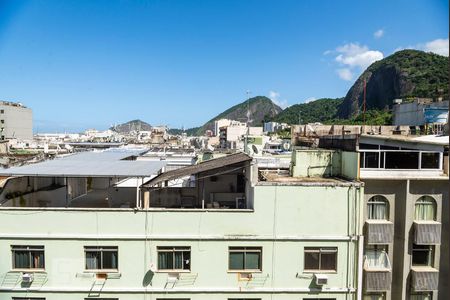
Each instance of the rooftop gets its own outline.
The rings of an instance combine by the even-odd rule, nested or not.
[[[162,161],[137,161],[132,159],[141,154],[147,150],[110,149],[102,151],[93,151],[74,154],[63,157],[34,164],[0,170],[0,176],[30,176],[53,177],[147,177],[158,173],[167,164]]]

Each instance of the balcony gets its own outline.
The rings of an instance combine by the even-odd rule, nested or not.
[[[376,292],[389,291],[391,287],[392,275],[391,266],[387,255],[385,251],[379,252],[371,251],[365,255],[364,268],[364,285],[365,291],[370,292]]]
[[[440,244],[441,240],[441,223],[434,221],[414,221],[414,243],[418,245],[423,245]]]
[[[411,286],[413,291],[416,292],[431,291],[438,290],[438,284],[439,274],[438,270],[428,266],[422,266],[418,267],[416,266],[411,268]]]
[[[388,244],[393,242],[393,234],[394,228],[392,222],[384,220],[366,220],[365,229],[366,241],[368,245],[375,244]]]

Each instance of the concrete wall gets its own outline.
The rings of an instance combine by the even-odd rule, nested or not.
[[[314,149],[316,150],[297,150],[292,152],[292,175],[295,177],[327,177],[340,176],[352,179],[358,178],[359,162],[359,153],[334,150]]]
[[[449,107],[449,101],[434,102],[427,104],[420,104],[416,99],[414,102],[408,103],[397,104],[393,106],[393,121],[394,125],[398,125],[419,126],[425,125],[424,109],[428,107]]]

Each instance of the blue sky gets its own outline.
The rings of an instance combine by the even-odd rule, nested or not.
[[[242,0],[178,1],[90,1],[86,0],[64,1],[58,0],[10,1],[0,0],[0,99],[21,102],[33,109],[35,132],[48,132],[79,131],[89,128],[105,129],[112,124],[139,118],[154,125],[165,124],[175,128],[198,126],[227,108],[244,100],[246,91],[250,90],[252,95],[266,95],[285,106],[325,97],[342,97],[367,65],[402,48],[414,48],[448,55],[449,1],[382,1],[283,1]]]

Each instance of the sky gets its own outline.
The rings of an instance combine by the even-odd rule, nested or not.
[[[172,128],[188,128],[201,125],[222,111],[245,100],[247,90],[251,96],[263,95],[269,97],[282,107],[326,97],[332,98],[343,97],[363,70],[373,62],[404,48],[413,48],[448,56],[449,0],[408,0],[404,1],[388,0],[353,1],[311,0],[300,1],[292,0],[208,0],[121,1],[59,0],[0,0],[0,100],[20,102],[33,110],[34,132],[79,132],[89,128],[103,130],[112,125],[138,118],[153,125],[165,124]]]

